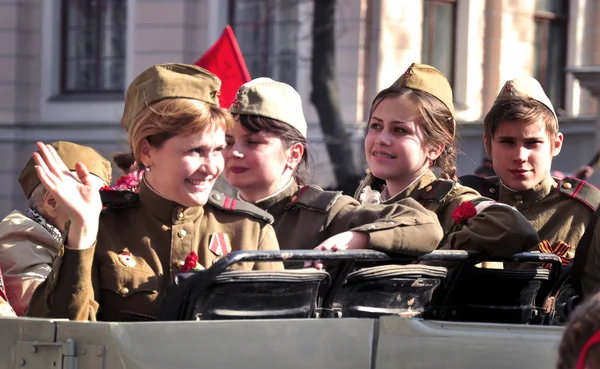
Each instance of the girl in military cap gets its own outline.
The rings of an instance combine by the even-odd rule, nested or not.
[[[230,199],[210,190],[223,169],[222,150],[225,146],[224,132],[234,124],[228,111],[218,106],[220,80],[204,69],[184,64],[167,64],[150,67],[139,75],[128,88],[122,121],[127,132],[131,151],[128,165],[135,159],[138,169],[145,171],[138,192],[113,192],[106,210],[101,213],[102,205],[99,188],[89,181],[90,174],[84,165],[78,163],[76,168],[80,181],[71,176],[52,147],[38,143],[39,153],[33,154],[41,182],[68,211],[70,226],[64,248],[57,258],[49,278],[35,292],[27,315],[86,320],[151,320],[157,317],[163,295],[177,272],[210,267],[214,261],[232,251],[243,249],[279,250],[269,214],[249,204]],[[254,267],[265,269],[282,269],[281,263],[257,263]],[[253,263],[245,263],[237,267],[251,270]]]
[[[475,191],[459,184],[456,177],[456,123],[451,88],[445,76],[438,70],[428,65],[413,63],[398,80],[378,94],[371,105],[365,141],[365,153],[370,172],[359,187],[355,197],[372,197],[386,205],[410,198],[414,199],[430,210],[436,213],[446,235],[440,246],[446,249],[464,249],[485,252],[493,256],[506,256],[534,248],[538,241],[536,232],[525,218],[512,208],[483,197]],[[439,177],[435,175],[434,170],[438,171]]]
[[[306,147],[307,126],[302,109],[302,103],[299,94],[289,85],[266,78],[258,78],[240,87],[230,109],[235,119],[235,126],[228,130],[226,136],[227,147],[224,151],[226,164],[224,174],[227,181],[239,190],[239,198],[251,202],[273,215],[275,219],[274,225],[281,249],[308,249],[322,244],[324,249],[369,248],[386,251],[398,251],[408,254],[419,255],[433,250],[442,237],[441,229],[434,214],[425,209],[411,198],[390,206],[361,206],[353,198],[334,191],[325,191],[317,186],[308,184],[308,153]]]
[[[552,104],[538,81],[531,77],[520,77],[506,82],[484,120],[484,140],[486,152],[493,158],[493,166],[497,176],[485,178],[466,176],[461,179],[464,183],[501,202],[515,207],[533,224],[542,241],[539,246],[539,251],[557,254],[563,258],[563,263],[567,264],[575,256],[575,251],[594,212],[600,204],[600,191],[591,184],[573,177],[553,178],[550,171],[553,158],[559,154],[563,143],[563,135],[559,130],[558,120]],[[598,266],[594,265],[591,269],[598,271]]]

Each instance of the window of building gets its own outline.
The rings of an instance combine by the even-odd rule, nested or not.
[[[454,81],[455,51],[456,16],[457,0],[424,0],[423,18],[422,62],[433,66],[446,75],[452,85]]]
[[[249,71],[252,78],[263,77],[269,77],[289,84],[293,86],[296,84],[297,56],[298,33],[299,29],[298,22],[298,10],[299,0],[229,0],[229,23],[234,31],[242,53]]]
[[[120,93],[124,92],[126,41],[126,0],[62,0],[62,14],[61,77],[61,86],[60,90],[62,94],[99,93]]]
[[[565,84],[565,73],[567,46],[568,18],[568,1],[560,0],[536,0],[535,25],[534,54],[534,77],[540,82],[550,99],[556,109],[564,108]]]

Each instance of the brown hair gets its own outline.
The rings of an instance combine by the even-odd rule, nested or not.
[[[415,104],[419,113],[419,119],[425,138],[426,144],[439,145],[445,145],[445,149],[439,157],[433,163],[433,168],[439,168],[441,178],[457,181],[456,172],[456,160],[458,149],[454,134],[455,120],[449,108],[437,98],[430,94],[423,91],[400,86],[392,86],[379,92],[372,103],[369,116],[369,120],[378,104],[387,97],[405,97]]]
[[[298,165],[294,170],[293,175],[294,180],[300,185],[304,185],[308,184],[309,170],[309,156],[306,138],[295,128],[290,125],[278,120],[255,115],[240,114],[233,117],[239,117],[240,123],[244,129],[251,133],[266,132],[276,135],[282,142],[285,149],[289,148],[296,143],[300,143],[304,149],[303,155]]]
[[[554,115],[548,107],[540,102],[530,97],[515,91],[513,96],[503,97],[495,101],[491,109],[486,115],[484,119],[484,132],[489,141],[485,143],[489,152],[490,147],[488,146],[502,123],[506,122],[517,121],[536,122],[541,118],[549,138],[552,139],[558,134],[558,124]]]
[[[145,169],[144,164],[139,159],[143,141],[147,140],[152,147],[159,148],[169,139],[180,134],[194,134],[203,130],[230,129],[235,124],[228,110],[198,100],[182,98],[174,98],[159,101],[145,108],[138,113],[128,133],[128,141],[132,152],[113,155],[113,160],[119,168],[127,173],[133,163],[137,161],[137,169],[141,170]]]
[[[575,310],[564,333],[559,347],[558,356],[557,369],[575,369],[582,349],[587,342],[594,334],[600,330],[600,293],[596,293],[586,302]],[[587,368],[596,368],[600,367],[600,344],[596,344],[589,349],[586,355],[585,362]]]

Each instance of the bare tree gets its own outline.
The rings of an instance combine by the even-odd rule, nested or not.
[[[328,153],[333,167],[338,189],[352,195],[360,180],[355,164],[351,139],[345,130],[340,108],[339,93],[335,71],[335,18],[336,0],[314,0],[314,12],[312,33],[311,79],[313,88],[310,98],[316,109],[318,114],[321,128],[323,132]]]

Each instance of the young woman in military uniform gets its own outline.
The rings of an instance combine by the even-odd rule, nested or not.
[[[499,204],[458,183],[456,177],[456,125],[451,88],[445,76],[430,65],[412,64],[404,74],[391,86],[381,91],[375,98],[371,107],[365,142],[365,152],[370,171],[357,191],[355,198],[362,196],[388,205],[411,198],[437,214],[446,235],[440,246],[445,249],[462,249],[485,252],[493,256],[508,256],[518,252],[532,250],[538,242],[537,234],[526,219],[514,209],[503,204]],[[437,178],[434,169],[438,170],[441,178]]]
[[[210,267],[215,260],[231,251],[243,249],[279,250],[269,215],[249,204],[230,199],[210,190],[223,169],[222,150],[225,146],[225,130],[233,125],[232,116],[218,105],[220,79],[199,67],[181,64],[166,64],[151,67],[139,75],[128,88],[122,122],[128,133],[129,144],[140,169],[146,170],[138,193],[115,192],[113,204],[103,211],[98,187],[91,182],[88,170],[80,163],[76,169],[81,182],[74,179],[51,147],[38,143],[39,153],[34,153],[38,176],[45,186],[67,211],[70,223],[64,247],[54,263],[52,272],[46,282],[36,289],[27,315],[84,320],[107,320],[111,321],[153,319],[157,317],[162,297],[181,267],[193,267],[184,261],[190,255],[197,255],[197,267]],[[282,263],[245,263],[238,268],[282,269]]]
[[[224,152],[226,162],[224,176],[227,181],[239,190],[239,198],[252,203],[273,215],[276,234],[282,249],[306,249],[313,248],[324,242],[335,249],[356,248],[368,248],[386,251],[395,251],[417,256],[432,251],[441,239],[442,231],[434,213],[430,212],[410,198],[390,206],[362,206],[353,198],[334,191],[325,191],[317,186],[307,184],[308,166],[306,143],[307,126],[302,109],[302,103],[299,94],[289,85],[266,78],[258,78],[240,87],[230,109],[235,119],[235,126],[226,133],[227,146]]]
[[[570,176],[559,180],[550,176],[550,170],[553,157],[560,153],[564,136],[559,131],[558,120],[553,107],[538,81],[530,77],[524,77],[507,81],[484,120],[484,142],[487,153],[492,157],[494,169],[497,176],[485,178],[470,176],[461,177],[461,182],[503,203],[516,207],[532,224],[543,241],[540,245],[540,252],[554,253],[562,257],[565,264],[574,257],[575,251],[593,213],[600,203],[600,190],[588,183]]]

